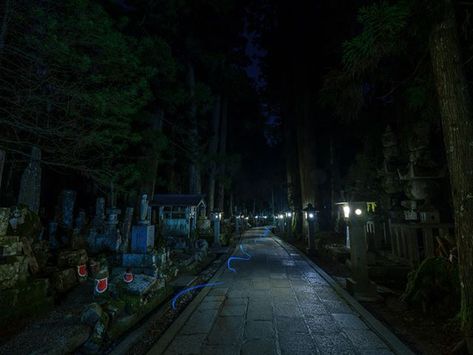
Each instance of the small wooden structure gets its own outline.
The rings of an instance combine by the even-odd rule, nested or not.
[[[454,236],[454,225],[446,223],[389,223],[390,235],[390,241],[392,248],[392,255],[408,261],[413,266],[420,264],[425,258],[437,256],[438,243],[437,238],[449,235]]]
[[[200,216],[205,215],[205,206],[204,195],[188,194],[159,194],[154,196],[149,205],[154,209],[158,209],[158,224],[160,232],[164,238],[171,237],[184,238],[189,241],[192,237],[197,225],[197,221]]]

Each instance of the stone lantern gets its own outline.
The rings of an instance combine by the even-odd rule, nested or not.
[[[369,215],[373,212],[372,205],[366,202],[349,202],[349,210],[346,209],[350,226],[350,243],[351,265],[352,277],[347,279],[347,290],[354,295],[357,299],[364,300],[372,300],[376,299],[376,285],[369,280],[368,272],[367,257],[366,226],[369,219]]]
[[[339,207],[344,219],[345,223],[345,247],[350,250],[350,230],[349,221],[351,212],[351,208],[348,202],[342,202],[335,204]]]
[[[307,234],[308,240],[308,253],[311,254],[315,254],[316,250],[316,247],[315,234],[317,230],[318,211],[314,208],[312,204],[309,203],[305,209],[304,207],[304,215],[308,225],[307,231],[308,235]]]
[[[214,237],[214,245],[216,246],[220,246],[220,225],[222,217],[222,212],[218,210],[214,210],[211,214],[211,218],[213,223]]]

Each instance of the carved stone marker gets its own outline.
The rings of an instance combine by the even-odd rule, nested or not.
[[[96,201],[96,211],[95,216],[93,222],[93,226],[98,229],[99,229],[103,228],[105,219],[105,200],[103,197],[99,197]]]
[[[41,167],[40,163],[41,159],[41,150],[37,147],[33,147],[32,149],[30,161],[25,169],[21,178],[20,188],[18,200],[18,204],[23,204],[29,207],[30,210],[36,213],[40,212],[39,211],[40,198],[41,188]]]
[[[76,192],[72,190],[63,190],[61,193],[60,201],[61,223],[62,226],[68,228],[72,228],[73,224],[74,207],[76,198]]]
[[[143,194],[141,199],[140,206],[140,213],[139,218],[140,216],[139,224],[149,224],[150,213],[149,212],[149,203],[147,198],[148,198],[147,194]]]
[[[121,226],[122,244],[122,252],[128,252],[129,248],[129,242],[130,236],[134,210],[132,207],[128,207],[125,212],[125,215]]]

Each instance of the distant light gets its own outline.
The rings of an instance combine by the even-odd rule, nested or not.
[[[345,218],[349,218],[351,210],[349,206],[348,205],[344,205],[346,206],[343,206],[343,210],[344,216]]]
[[[355,212],[356,215],[360,216],[362,214],[362,210],[360,209],[356,209]]]
[[[279,214],[278,218],[280,219],[284,219],[284,215],[283,214]]]
[[[249,218],[250,217],[245,217],[245,220],[248,220]]]
[[[312,219],[314,218],[314,214],[313,213],[309,213],[309,218]]]
[[[287,217],[292,217],[292,213],[290,212],[288,212],[286,213]]]
[[[260,216],[255,216],[255,219],[258,219],[259,217]]]

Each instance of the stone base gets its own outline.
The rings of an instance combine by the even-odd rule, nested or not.
[[[371,282],[366,286],[362,286],[355,281],[355,280],[351,278],[346,278],[346,287],[347,291],[359,301],[372,302],[380,301],[380,297],[377,293],[377,288],[375,283]]]
[[[159,263],[157,255],[149,254],[131,253],[127,253],[122,255],[122,265],[125,267],[155,267]]]
[[[121,240],[117,234],[110,235],[103,233],[96,233],[94,234],[90,234],[87,241],[89,248],[93,253],[97,253],[105,250],[115,252],[119,252],[121,245]]]

